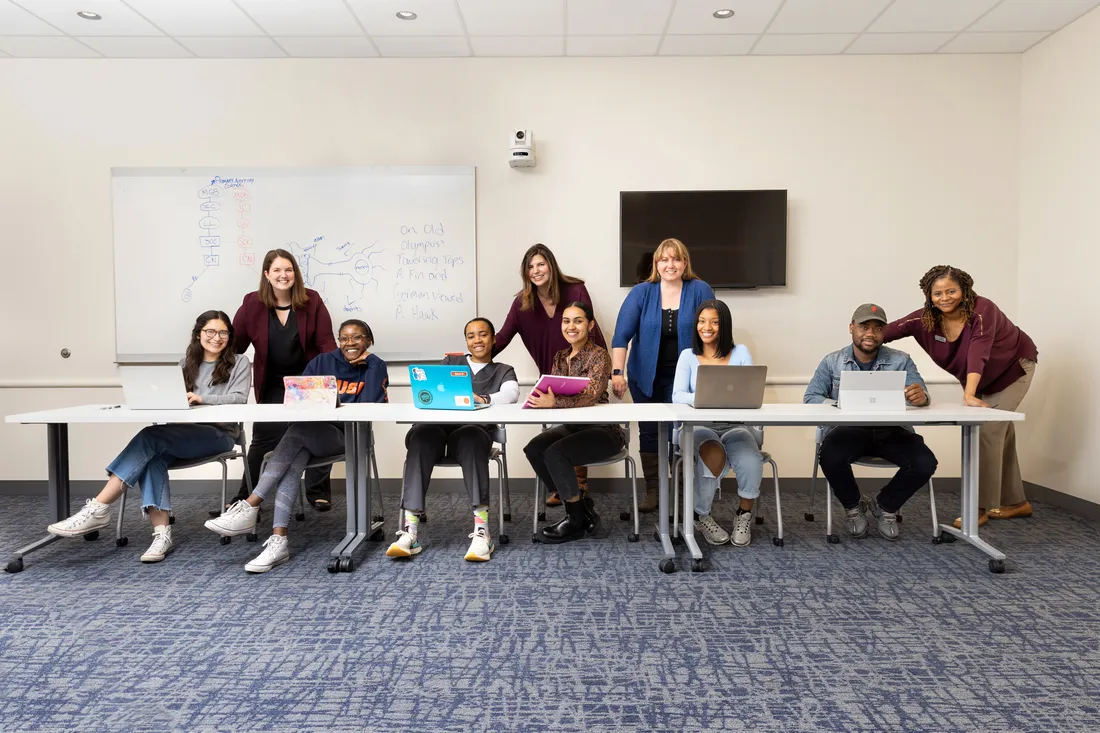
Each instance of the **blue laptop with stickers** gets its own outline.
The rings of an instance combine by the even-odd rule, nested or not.
[[[430,364],[428,365],[410,365],[408,368],[413,401],[416,407],[423,409],[452,410],[473,410],[485,408],[489,404],[478,404],[474,398],[472,382],[472,371],[470,366]]]

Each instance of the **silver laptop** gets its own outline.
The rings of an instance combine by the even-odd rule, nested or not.
[[[843,410],[881,411],[904,410],[906,406],[904,392],[907,373],[903,371],[843,371],[841,375],[838,404],[839,408]]]
[[[762,406],[767,373],[767,366],[740,366],[700,365],[698,371],[695,392],[694,407],[702,409],[757,409]]]
[[[189,410],[182,370],[177,364],[163,365],[119,366],[126,408],[138,410]]]

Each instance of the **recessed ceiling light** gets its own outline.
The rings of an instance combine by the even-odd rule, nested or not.
[[[81,18],[89,20],[101,20],[102,16],[94,12],[88,11],[78,11],[77,14]]]
[[[733,17],[735,13],[732,9],[719,9],[714,12],[713,15],[716,18],[721,19],[725,19]]]
[[[417,13],[410,11],[399,11],[395,14],[399,19],[406,20],[415,20],[417,17]]]

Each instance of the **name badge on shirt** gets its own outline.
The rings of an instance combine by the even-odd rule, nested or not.
[[[943,343],[947,343],[947,341],[946,337],[937,335],[935,337],[934,335],[935,340]]]

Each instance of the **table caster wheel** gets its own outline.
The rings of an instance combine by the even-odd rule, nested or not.
[[[989,568],[992,573],[997,574],[1003,574],[1006,570],[1006,566],[1004,560],[991,559],[989,562]]]
[[[640,538],[638,533],[628,533],[627,538],[628,542],[635,543],[633,542],[638,542]]]
[[[94,530],[94,531],[87,533],[82,536],[85,541],[94,541],[98,539],[100,534],[98,530]]]
[[[339,571],[345,573],[349,573],[354,571],[354,562],[352,558],[348,557],[344,557],[339,559]]]
[[[674,573],[676,569],[675,561],[670,558],[664,558],[659,563],[659,568],[662,573],[669,574]]]
[[[383,540],[385,535],[383,528],[379,528],[369,535],[368,539],[374,542],[378,542]]]
[[[327,569],[329,573],[335,574],[340,572],[339,567],[339,558],[335,557],[330,557],[327,565]]]
[[[783,539],[778,537],[774,537],[773,540],[773,545],[774,545],[778,547],[783,547],[784,545],[784,541]]]
[[[804,513],[804,517],[805,521],[810,522],[811,522],[815,521],[815,517],[813,513],[811,512],[806,512],[808,513]]]
[[[942,542],[949,544],[956,542],[958,538],[954,535],[950,533],[942,533],[941,538]]]
[[[764,523],[764,517],[762,516],[757,516],[755,519],[755,524],[758,525],[763,525]]]
[[[540,512],[537,516],[538,521],[542,522],[547,520],[546,519],[546,513],[544,512]]]
[[[122,548],[128,545],[128,537],[121,537],[116,539],[116,547]]]
[[[512,517],[510,513],[506,513],[503,515],[505,523],[506,522],[510,522],[512,521]]]
[[[507,534],[502,534],[499,538],[499,542],[502,546],[510,543],[510,538]]]
[[[840,540],[839,535],[831,534],[827,536],[827,542],[830,544],[839,544]]]
[[[692,572],[703,572],[709,569],[709,564],[705,558],[692,559],[691,568]]]
[[[305,514],[303,513],[297,513],[295,516],[296,521],[304,521],[305,519]]]
[[[622,521],[630,521],[632,515],[628,512],[621,512],[619,515],[619,519]]]
[[[174,516],[175,515],[170,515],[169,520],[169,524],[174,526],[176,519]]]
[[[24,568],[24,566],[22,558],[12,558],[7,564],[5,570],[9,573],[16,573],[21,572]]]
[[[254,543],[258,540],[258,535],[254,533],[247,533],[246,536],[246,541]]]
[[[219,541],[221,545],[227,545],[231,543],[232,538],[227,536],[222,536]]]

